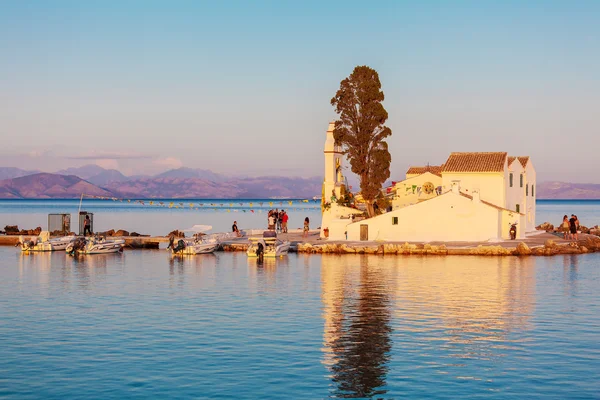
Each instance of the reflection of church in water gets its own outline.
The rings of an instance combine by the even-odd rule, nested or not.
[[[332,394],[337,397],[369,397],[386,394],[386,381],[392,357],[396,366],[401,360],[411,374],[411,369],[407,366],[423,363],[420,352],[413,351],[417,346],[424,345],[450,359],[493,359],[503,356],[503,346],[498,344],[512,341],[510,332],[529,329],[529,320],[535,304],[535,273],[534,260],[504,257],[489,259],[484,263],[478,258],[452,257],[440,258],[427,262],[426,258],[416,257],[381,258],[374,256],[351,257],[330,255],[322,257],[322,293],[324,325],[323,363],[329,371],[333,385]],[[395,338],[402,337],[392,348],[392,332]],[[393,374],[408,372],[396,370]]]

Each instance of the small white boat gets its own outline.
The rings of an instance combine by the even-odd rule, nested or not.
[[[250,244],[247,251],[247,257],[282,257],[288,254],[291,242],[278,239],[275,231],[265,231],[262,237],[249,237]]]
[[[23,252],[30,252],[56,251],[65,250],[67,246],[75,240],[77,236],[67,236],[51,239],[49,231],[42,231],[38,237],[31,240],[25,240],[23,236],[19,236],[19,242],[16,246],[20,246]]]
[[[218,239],[214,238],[206,238],[202,237],[193,239],[180,238],[175,245],[175,238],[171,235],[167,250],[170,251],[172,255],[191,255],[211,253],[217,249],[220,243]]]
[[[107,240],[104,238],[89,237],[91,238],[79,238],[75,241],[67,245],[66,252],[71,255],[78,254],[101,254],[121,252],[125,244],[125,240],[121,239]]]

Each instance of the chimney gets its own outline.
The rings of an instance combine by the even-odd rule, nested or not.
[[[455,180],[451,182],[451,187],[452,193],[457,194],[461,193],[460,192],[460,180]]]

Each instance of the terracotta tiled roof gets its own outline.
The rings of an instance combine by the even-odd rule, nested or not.
[[[502,172],[507,158],[507,152],[466,152],[464,153],[456,152],[451,153],[442,170],[442,172]]]
[[[410,166],[406,173],[408,175],[419,175],[427,172],[431,172],[431,173],[441,177],[442,166]]]
[[[515,161],[517,157],[512,156],[508,156],[508,165],[510,165]]]
[[[529,160],[529,156],[519,156],[521,157],[517,157],[523,167],[524,168],[525,168]]]

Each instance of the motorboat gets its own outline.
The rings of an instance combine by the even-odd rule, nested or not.
[[[114,239],[108,240],[103,237],[88,237],[90,238],[80,237],[66,247],[66,252],[71,255],[78,254],[102,254],[121,252],[125,244],[125,239]]]
[[[32,252],[55,251],[65,250],[67,246],[75,240],[77,236],[67,236],[56,238],[50,238],[50,233],[47,231],[41,231],[38,237],[31,240],[25,240],[24,236],[19,236],[19,241],[17,246],[20,246],[23,252],[27,252],[32,251]]]
[[[263,232],[263,236],[249,237],[250,244],[247,251],[247,257],[281,257],[288,254],[290,247],[290,241],[283,241],[277,238],[277,232],[270,230]]]
[[[213,253],[218,247],[220,243],[218,239],[214,238],[206,238],[202,237],[190,238],[182,238],[178,239],[175,245],[175,237],[171,235],[167,249],[171,252],[172,255],[191,255]]]

